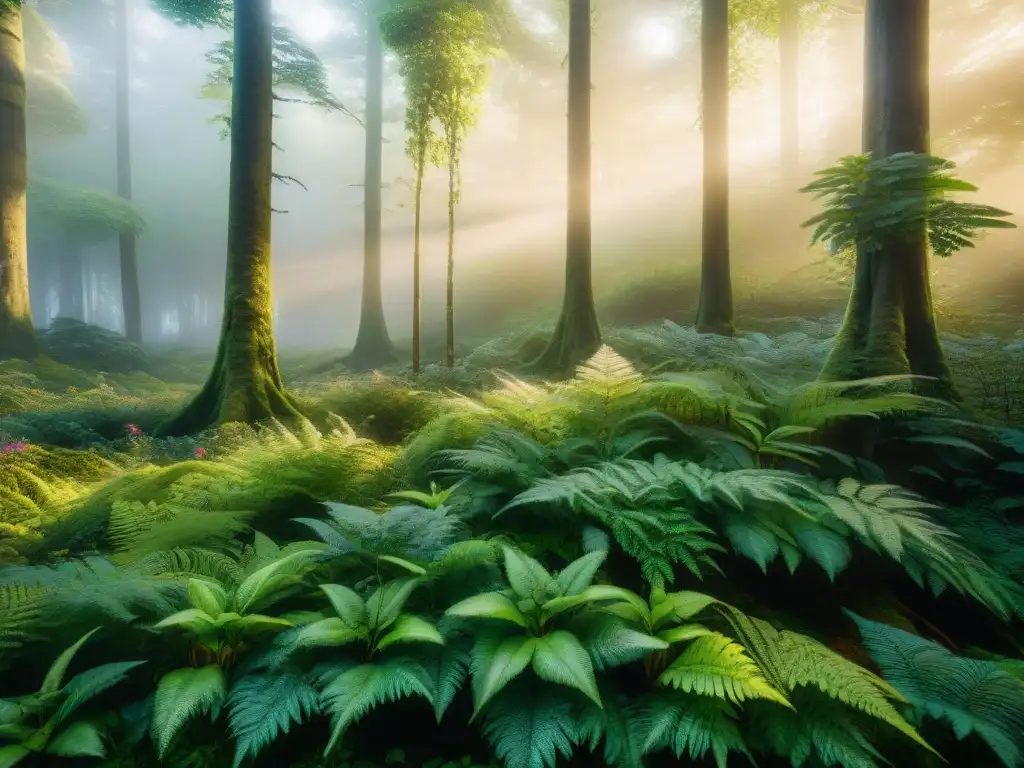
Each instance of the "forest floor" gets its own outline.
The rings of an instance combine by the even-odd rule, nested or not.
[[[67,557],[99,553],[125,568],[164,552],[200,547],[225,552],[256,530],[276,541],[296,540],[295,517],[323,518],[323,501],[385,511],[398,492],[430,509],[444,504],[453,481],[477,490],[450,502],[478,536],[509,533],[480,523],[479,515],[534,489],[620,462],[655,467],[661,450],[695,472],[800,474],[836,490],[835,480],[853,476],[861,489],[903,487],[919,498],[936,521],[962,537],[995,580],[1015,587],[978,587],[978,575],[958,576],[892,557],[935,589],[943,580],[999,615],[1024,614],[1024,597],[1016,593],[1024,578],[1024,529],[1013,521],[1024,503],[1017,480],[1024,469],[1024,336],[1010,319],[994,316],[951,318],[943,342],[968,407],[960,414],[909,396],[904,381],[835,389],[813,385],[840,319],[834,315],[822,318],[764,318],[734,339],[702,336],[673,322],[605,329],[606,349],[572,382],[557,386],[519,376],[518,370],[541,349],[547,329],[527,328],[466,350],[455,370],[431,365],[415,379],[404,365],[360,376],[345,372],[337,352],[284,352],[282,374],[310,421],[258,429],[236,424],[185,438],[154,439],[154,429],[201,385],[211,361],[209,352],[168,348],[140,351],[119,347],[116,337],[69,325],[46,336],[52,358],[40,363],[0,363],[0,599],[5,585],[2,565],[59,563]],[[953,619],[892,583],[889,571],[853,568],[857,576],[830,585],[804,573],[781,601],[769,597],[782,576],[766,566],[779,554],[789,563],[797,549],[831,573],[849,564],[850,550],[818,551],[797,527],[780,534],[781,522],[741,532],[725,512],[700,522],[728,545],[728,578],[703,581],[764,617],[783,616],[788,626],[810,630],[848,657],[864,660],[862,645],[833,617],[826,622],[794,604],[820,589],[861,615],[907,629],[926,627],[958,652],[981,645],[1009,663],[1024,658],[1024,635],[990,618],[974,620],[972,632],[958,628],[973,608]],[[871,460],[854,459],[829,447],[829,425],[839,417],[879,420],[878,450]],[[515,534],[540,557],[568,560],[578,547],[534,532]],[[608,532],[650,574],[639,544],[609,522]],[[865,532],[861,542],[878,554],[892,545]],[[948,755],[960,749],[947,735],[933,734]],[[997,727],[1024,720],[1024,696],[1018,712]],[[473,742],[474,760],[490,751]],[[734,493],[777,493],[746,487]],[[492,748],[506,749],[491,732]],[[135,755],[126,764],[149,765]],[[867,493],[875,502],[889,491]],[[847,519],[844,536],[857,527]]]

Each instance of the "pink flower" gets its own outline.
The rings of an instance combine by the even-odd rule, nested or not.
[[[195,450],[194,455],[196,459],[204,459],[207,455],[207,450],[201,447],[197,447]]]
[[[0,450],[3,454],[22,453],[27,449],[27,443],[20,441],[3,445]]]
[[[144,434],[142,430],[137,425],[133,424],[127,424],[125,427],[128,433],[129,437],[135,438],[140,437]]]

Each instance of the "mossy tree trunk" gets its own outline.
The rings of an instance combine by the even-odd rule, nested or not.
[[[364,258],[360,320],[355,346],[345,361],[348,366],[356,370],[369,370],[392,363],[397,359],[388,333],[383,307],[381,266],[382,221],[382,145],[384,82],[383,72],[384,55],[379,26],[379,1],[366,0],[366,72],[365,159],[364,182],[365,197],[364,222]]]
[[[733,301],[731,280],[729,230],[729,41],[728,0],[702,0],[701,32],[702,82],[701,107],[703,138],[703,190],[701,287],[696,322],[697,332],[730,335],[734,333]]]
[[[231,150],[227,262],[224,305],[220,341],[212,372],[200,393],[182,412],[160,429],[164,434],[177,435],[196,432],[213,425],[228,422],[257,422],[273,417],[291,420],[300,415],[283,388],[274,342],[271,279],[271,211],[273,91],[271,0],[234,0],[234,38],[235,54],[232,90]]]
[[[799,163],[799,70],[800,48],[799,7],[798,0],[780,0],[779,50],[780,60],[780,112],[781,160],[783,175],[787,180],[793,179],[797,174]]]
[[[536,370],[562,376],[571,374],[575,367],[589,358],[600,348],[602,340],[594,299],[592,273],[591,144],[591,0],[570,0],[568,75],[568,199],[565,285],[562,309],[554,334],[545,350],[533,365]]]
[[[0,359],[13,358],[32,359],[39,353],[31,315],[27,256],[27,152],[25,58],[21,11],[19,6],[0,2]]]
[[[858,253],[850,301],[836,343],[820,375],[824,381],[843,381],[881,375],[914,374],[931,378],[914,383],[918,392],[959,401],[938,336],[930,283],[928,247],[924,223],[916,236],[909,239],[884,239],[880,250]],[[866,8],[865,79],[863,149],[879,158],[902,152],[929,153],[929,0],[868,0]]]
[[[130,202],[132,198],[130,111],[129,20],[127,0],[115,0],[115,24],[116,130],[117,182],[117,194]],[[120,278],[125,336],[130,342],[142,344],[141,298],[138,272],[137,241],[134,233],[124,232],[119,235]]]

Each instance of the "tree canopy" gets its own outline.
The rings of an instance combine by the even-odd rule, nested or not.
[[[35,222],[49,229],[55,229],[73,237],[87,239],[97,239],[109,234],[128,233],[138,235],[144,231],[146,224],[144,217],[136,206],[117,195],[86,187],[48,179],[32,179],[27,191],[30,225]]]

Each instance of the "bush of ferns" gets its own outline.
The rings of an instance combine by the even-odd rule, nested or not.
[[[912,395],[902,378],[784,388],[747,366],[682,365],[669,352],[647,376],[606,347],[568,383],[546,386],[499,374],[500,388],[418,409],[403,400],[405,421],[433,417],[396,449],[360,437],[338,416],[328,429],[227,429],[205,440],[203,456],[176,462],[126,461],[89,453],[71,480],[53,472],[54,451],[35,447],[7,458],[17,480],[0,483],[36,505],[19,514],[39,518],[0,574],[0,766],[58,764],[64,759],[106,766],[506,766],[797,766],[1024,766],[1024,662],[1019,637],[1024,605],[1019,537],[1008,521],[1018,507],[1024,433],[971,421],[941,403]],[[873,424],[876,453],[854,456],[842,428],[853,421]]]

